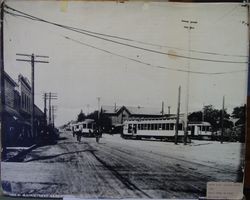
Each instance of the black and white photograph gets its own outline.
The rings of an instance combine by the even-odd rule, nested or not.
[[[147,1],[61,1],[1,0],[1,7],[1,137],[2,141],[1,158],[1,184],[4,195],[32,197],[65,197],[121,199],[125,198],[144,199],[197,198],[206,196],[207,182],[243,182],[244,169],[245,129],[248,65],[248,16],[247,5],[243,3],[186,3]]]

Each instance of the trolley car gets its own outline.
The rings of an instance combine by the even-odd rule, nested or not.
[[[83,136],[87,136],[89,137],[94,136],[94,132],[96,125],[94,121],[95,120],[89,119],[84,120],[86,121],[80,122],[79,122],[73,125],[72,128],[73,134],[79,134],[79,133]]]
[[[190,138],[195,139],[201,139],[208,140],[212,139],[212,137],[211,124],[208,122],[189,122],[188,127],[190,134]]]
[[[122,137],[126,139],[127,138],[134,138],[138,139],[147,138],[151,138],[167,140],[173,139],[175,136],[176,124],[176,120],[170,119],[130,119],[132,120],[128,120],[124,121]],[[178,138],[183,138],[184,134],[184,124],[183,120],[180,120],[180,121],[177,128],[178,128]]]

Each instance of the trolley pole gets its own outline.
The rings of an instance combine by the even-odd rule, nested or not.
[[[181,86],[179,86],[178,93],[178,97],[177,112],[176,122],[175,131],[175,144],[178,144],[178,131],[179,119],[180,109],[180,105],[181,91]]]
[[[187,143],[188,131],[188,116],[189,98],[190,76],[190,60],[188,59],[187,67],[188,69],[187,75],[186,92],[186,110],[185,117],[184,122],[185,120],[184,135],[184,145],[188,144]],[[188,57],[190,57],[191,43],[191,30],[195,28],[195,27],[191,25],[199,23],[197,21],[185,20],[181,20],[181,22],[188,24],[183,27],[188,30]]]

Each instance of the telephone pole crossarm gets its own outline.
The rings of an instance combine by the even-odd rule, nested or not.
[[[24,57],[29,57],[29,59],[25,59],[17,58],[16,61],[27,62],[31,63],[31,133],[32,137],[36,137],[34,126],[35,110],[35,91],[35,63],[49,63],[48,61],[36,60],[34,59],[39,55],[32,54],[16,53],[17,56]],[[42,57],[46,58],[50,58],[47,56],[42,56]],[[41,56],[40,54],[39,56]]]

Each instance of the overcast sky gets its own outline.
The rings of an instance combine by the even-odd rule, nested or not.
[[[190,61],[190,70],[210,73],[240,70],[247,70],[247,64],[228,63],[193,60],[149,52],[114,43],[74,32],[40,22],[11,16],[6,14],[4,22],[4,31],[5,69],[15,81],[20,73],[30,78],[30,64],[16,61],[16,53],[31,53],[49,56],[49,64],[35,64],[35,101],[38,106],[43,109],[42,92],[54,92],[58,94],[58,100],[53,102],[57,105],[56,125],[60,125],[75,118],[82,108],[85,113],[89,104],[89,112],[97,108],[97,97],[101,97],[101,105],[120,105],[154,107],[160,109],[162,100],[165,102],[165,111],[169,105],[172,113],[176,113],[178,85],[182,85],[181,104],[181,112],[185,111],[187,73],[152,67],[159,66],[175,69],[187,70]],[[32,15],[54,22],[96,32],[118,36],[149,43],[161,45],[161,47],[109,38],[113,40],[154,50],[188,57],[188,32],[181,20],[194,20],[198,22],[190,32],[190,39],[191,49],[199,51],[231,55],[232,56],[215,55],[204,53],[190,52],[190,57],[218,60],[236,61],[243,62],[247,61],[247,27],[243,22],[247,22],[247,8],[237,4],[190,4],[154,2],[150,3],[138,2],[127,2],[123,3],[111,2],[94,2],[74,1],[70,2],[46,1],[6,1],[7,5]],[[247,71],[235,73],[216,75],[190,74],[190,90],[189,111],[201,110],[203,105],[211,104],[220,109],[222,104],[222,98],[225,94],[227,110],[231,111],[233,107],[244,104],[246,100],[246,85]],[[151,64],[151,66],[136,62],[92,48],[65,38],[64,35],[76,40],[110,52]]]

